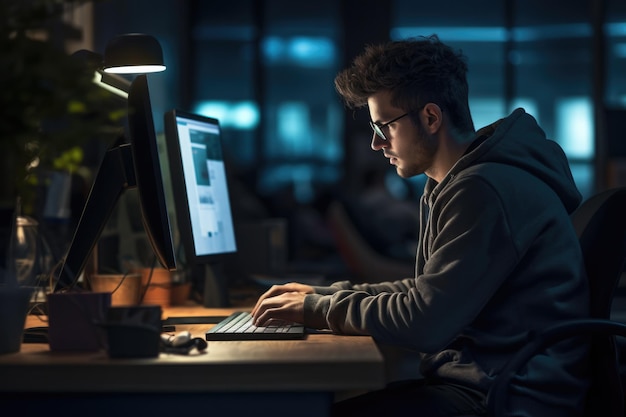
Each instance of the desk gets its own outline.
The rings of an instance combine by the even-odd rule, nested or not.
[[[50,352],[48,344],[23,344],[19,353],[0,356],[0,398],[3,405],[12,401],[18,410],[28,410],[39,417],[41,409],[57,408],[66,412],[69,407],[84,415],[126,415],[121,410],[148,416],[166,415],[172,417],[184,410],[210,415],[244,416],[271,415],[323,416],[338,392],[370,390],[382,387],[385,381],[383,358],[371,337],[310,334],[305,340],[285,341],[211,341],[205,353],[186,356],[163,354],[153,359],[109,359],[105,352]],[[231,310],[196,307],[164,308],[163,317],[198,315],[227,315]],[[194,336],[203,337],[210,325],[177,326],[177,330],[189,329]],[[42,325],[29,316],[27,326]],[[272,405],[274,400],[279,400],[281,405]]]

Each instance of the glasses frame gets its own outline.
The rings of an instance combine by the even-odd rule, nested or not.
[[[376,122],[374,122],[370,120],[369,123],[371,127],[375,134],[385,141],[388,141],[388,139],[385,135],[382,129],[388,126],[392,123],[410,114],[407,112],[383,124],[380,124]]]

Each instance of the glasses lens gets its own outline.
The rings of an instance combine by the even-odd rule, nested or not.
[[[382,130],[378,125],[371,121],[370,120],[370,125],[373,130],[378,136],[384,140],[387,140]]]

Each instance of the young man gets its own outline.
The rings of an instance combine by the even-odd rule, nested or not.
[[[342,281],[325,288],[292,283],[273,287],[260,297],[252,313],[260,326],[272,319],[295,321],[314,328],[330,328],[334,333],[370,335],[379,342],[401,346],[421,353],[421,379],[398,384],[335,404],[334,415],[428,416],[479,415],[485,412],[486,394],[495,376],[524,342],[526,333],[558,320],[588,317],[588,290],[579,244],[568,216],[581,201],[562,148],[547,138],[534,119],[521,109],[475,132],[468,104],[467,67],[464,57],[432,36],[368,47],[335,81],[336,89],[350,108],[367,107],[371,116],[372,150],[381,151],[402,178],[424,173],[429,177],[421,201],[421,223],[415,277],[393,282],[356,285]],[[584,347],[563,343],[531,362],[527,375],[518,379],[510,401],[521,416],[574,416],[581,413],[585,390]]]

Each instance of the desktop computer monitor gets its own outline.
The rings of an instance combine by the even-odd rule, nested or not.
[[[223,274],[222,265],[226,257],[236,254],[237,248],[225,163],[222,149],[220,125],[217,119],[198,115],[175,109],[166,113],[164,117],[165,133],[177,222],[186,263],[192,268],[198,266],[204,267],[204,305],[210,307],[228,306],[227,289],[227,281]]]
[[[128,94],[128,125],[129,143],[124,143],[107,150],[97,173],[74,235],[57,279],[55,291],[71,289],[76,285],[98,240],[122,193],[128,189],[136,188],[138,192],[143,224],[155,255],[164,268],[170,270],[176,270],[176,261],[165,196],[147,78],[143,75],[139,75],[132,81]]]

